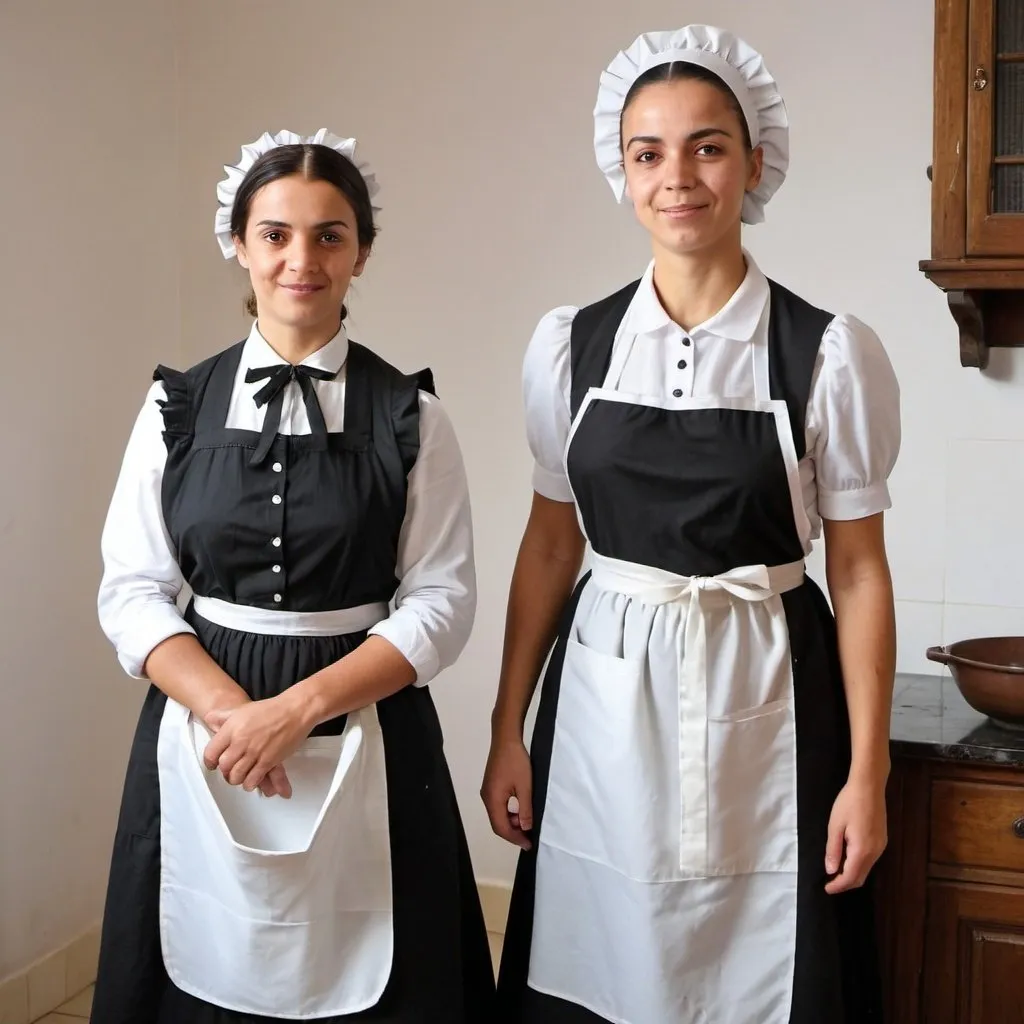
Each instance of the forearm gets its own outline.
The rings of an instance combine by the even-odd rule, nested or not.
[[[522,739],[526,715],[545,659],[554,640],[559,620],[578,575],[582,559],[582,546],[574,553],[555,553],[530,543],[525,537],[516,562],[508,600],[502,662],[498,693],[492,716],[492,733],[495,738]]]
[[[244,689],[220,668],[191,633],[180,633],[162,642],[150,652],[145,663],[145,671],[148,678],[170,698],[190,709],[196,716],[204,720],[210,711],[235,707],[250,700]]]
[[[291,703],[310,729],[333,718],[361,709],[384,699],[416,681],[416,672],[410,662],[388,641],[374,634],[346,656],[289,688],[281,697]]]
[[[850,721],[852,748],[851,777],[875,783],[884,783],[890,768],[889,743],[891,710],[896,654],[896,633],[891,580],[887,571],[879,570],[830,588],[837,622],[840,657]]]

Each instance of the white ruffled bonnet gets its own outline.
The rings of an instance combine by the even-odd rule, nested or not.
[[[265,133],[253,143],[242,146],[240,160],[234,165],[224,165],[227,177],[217,184],[217,192],[219,205],[215,215],[214,231],[225,260],[236,256],[234,240],[231,233],[231,219],[235,197],[238,189],[248,172],[260,157],[271,150],[284,145],[313,144],[328,146],[343,155],[355,165],[364,179],[371,201],[380,190],[375,175],[365,161],[357,161],[355,155],[357,143],[354,138],[340,138],[326,129],[320,129],[315,135],[304,137],[289,131],[281,131],[274,135]],[[375,218],[380,209],[374,204],[373,209]]]
[[[761,146],[764,152],[762,180],[756,190],[746,193],[741,218],[746,223],[761,223],[764,219],[764,207],[784,181],[789,161],[789,123],[786,108],[775,81],[765,65],[762,56],[743,40],[722,29],[704,25],[689,25],[677,31],[654,32],[639,36],[627,50],[618,54],[601,76],[595,111],[595,150],[598,164],[621,203],[626,195],[626,184],[621,147],[621,116],[626,95],[638,78],[653,67],[674,62],[684,62],[702,66],[717,75],[735,95],[743,112],[754,147]]]

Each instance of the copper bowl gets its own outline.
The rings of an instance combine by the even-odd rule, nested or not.
[[[968,639],[947,646],[929,648],[925,654],[928,659],[948,667],[955,682],[967,703],[976,710],[990,717],[996,724],[1017,730],[1024,730],[1024,637],[993,637]]]

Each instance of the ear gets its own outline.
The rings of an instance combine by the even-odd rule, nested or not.
[[[240,266],[245,269],[249,269],[249,263],[244,244],[238,236],[233,236],[236,252],[236,257]]]
[[[756,189],[762,181],[764,153],[763,147],[759,145],[752,152],[749,161],[749,170],[746,191],[752,191]]]
[[[358,257],[353,269],[352,277],[357,277],[361,276],[365,268],[366,263],[369,258],[371,251],[370,246],[361,246]]]

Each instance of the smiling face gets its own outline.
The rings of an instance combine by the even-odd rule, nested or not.
[[[256,192],[249,207],[244,237],[235,239],[239,263],[249,271],[261,331],[266,337],[284,329],[293,335],[331,337],[338,330],[343,302],[352,279],[362,273],[369,250],[359,242],[356,216],[351,204],[338,188],[326,180],[309,180],[298,173],[272,180]]]
[[[651,235],[656,254],[660,251],[678,256],[696,254],[709,255],[725,247],[739,245],[744,194],[758,185],[761,176],[763,152],[759,147],[750,151],[746,129],[736,102],[726,88],[703,79],[687,76],[645,84],[628,98],[622,119],[622,146],[627,189],[638,219]]]

